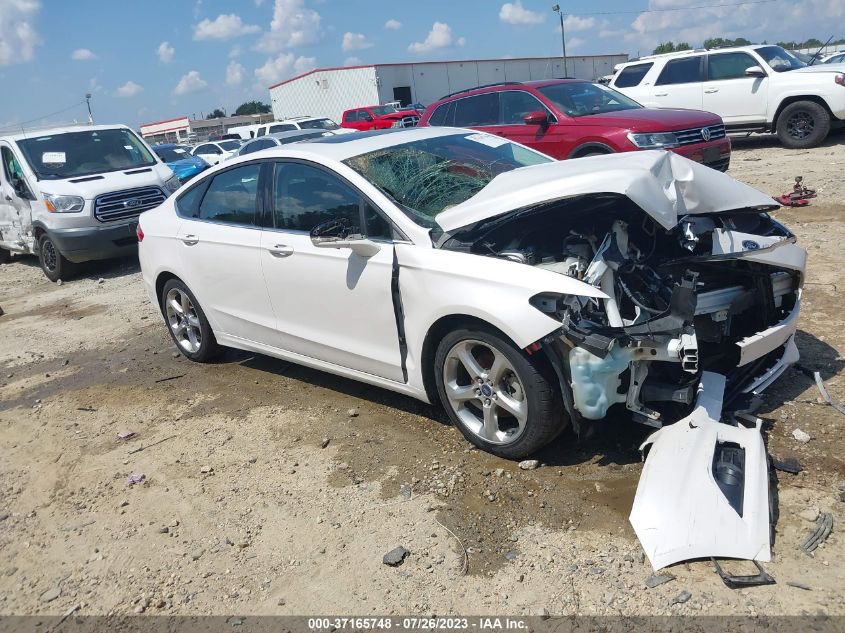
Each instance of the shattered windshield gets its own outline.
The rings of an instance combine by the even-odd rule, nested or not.
[[[411,219],[424,227],[435,227],[434,218],[440,213],[471,198],[499,174],[519,168],[553,161],[551,158],[495,136],[482,133],[464,133],[415,141],[385,148],[350,158],[344,162],[394,200]]]
[[[567,115],[573,117],[599,114],[617,111],[643,108],[641,104],[608,87],[599,84],[588,82],[568,82],[547,85],[537,88],[541,93]]]
[[[28,163],[40,179],[59,179],[77,177],[105,172],[143,167],[154,165],[157,161],[147,148],[130,130],[120,128],[80,131],[38,136],[17,141]]]
[[[793,55],[793,54],[779,46],[767,46],[754,49],[775,72],[783,72],[803,68],[806,64]]]

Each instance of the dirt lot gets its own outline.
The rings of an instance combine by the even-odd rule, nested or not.
[[[845,417],[822,403],[812,381],[793,368],[769,391],[763,411],[769,452],[779,458],[795,456],[805,468],[798,476],[778,472],[779,511],[773,561],[765,566],[779,584],[737,591],[726,589],[707,561],[677,565],[667,570],[675,579],[649,590],[645,583],[652,574],[627,519],[641,467],[636,445],[648,434],[641,426],[611,423],[581,446],[568,432],[540,455],[541,468],[530,471],[470,448],[438,410],[397,395],[268,358],[232,352],[216,365],[198,366],[177,355],[143,289],[135,262],[97,264],[61,287],[46,281],[32,258],[18,258],[0,273],[0,490],[0,614],[49,614],[81,604],[81,613],[464,614],[845,614],[842,523],[845,513],[836,488],[845,481]],[[832,397],[845,402],[842,350],[845,340],[841,295],[845,234],[844,136],[814,151],[786,151],[765,137],[737,140],[731,174],[773,194],[785,192],[798,173],[821,194],[810,208],[778,211],[777,217],[792,228],[811,255],[799,341],[805,367],[821,371]],[[813,524],[799,515],[815,508],[834,513],[834,533],[812,558],[796,549]],[[412,552],[400,568],[385,567],[381,556],[400,544]],[[807,445],[791,438],[796,427],[812,435]],[[129,486],[130,474],[144,474],[144,482]],[[136,433],[130,440],[116,439],[124,430]],[[468,572],[463,576],[464,548],[468,553]],[[731,571],[751,571],[739,563]]]

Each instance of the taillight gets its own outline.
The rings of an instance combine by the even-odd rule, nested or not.
[[[136,227],[136,235],[139,243],[143,241],[144,237],[144,233],[139,223]]]

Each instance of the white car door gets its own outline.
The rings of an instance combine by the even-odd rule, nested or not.
[[[19,162],[10,146],[4,143],[0,147],[0,158],[2,162],[2,170],[0,170],[0,242],[22,246],[26,235],[31,232],[31,210],[30,201],[20,196],[15,189],[13,181],[18,179],[25,184],[25,179]]]
[[[651,99],[645,105],[652,107],[690,109],[702,110],[703,67],[704,57],[699,55],[674,59],[669,60],[660,72],[651,91]]]
[[[713,53],[707,56],[707,80],[704,85],[703,96],[703,109],[721,116],[726,124],[757,123],[766,123],[767,103],[769,80],[767,76],[747,76],[746,69],[756,66],[766,73],[764,65],[746,52],[735,51],[722,53]]]
[[[275,337],[275,321],[261,270],[261,245],[259,179],[262,162],[256,161],[219,172],[208,182],[204,179],[177,201],[178,213],[182,219],[178,231],[178,248],[183,279],[195,296],[218,332],[244,339],[270,345]]]
[[[361,194],[333,173],[311,164],[291,161],[279,162],[275,165],[272,226],[263,230],[261,262],[272,305],[277,318],[278,338],[277,347],[304,356],[404,383],[396,316],[391,286],[394,256],[389,223],[365,201]],[[356,227],[364,226],[364,231],[381,249],[370,257],[360,256],[348,248],[320,248],[311,243],[310,232],[315,226],[328,220],[344,220]],[[368,219],[361,221],[362,213]]]

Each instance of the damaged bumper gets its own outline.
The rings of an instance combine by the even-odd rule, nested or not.
[[[689,416],[652,434],[640,449],[650,449],[639,483],[630,517],[631,523],[652,565],[655,570],[689,559],[716,557],[770,561],[769,483],[766,452],[758,424],[750,428],[720,423],[726,379],[721,375],[704,371],[699,386],[695,408]]]

